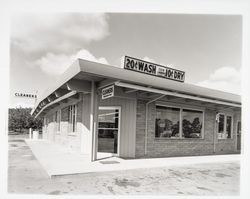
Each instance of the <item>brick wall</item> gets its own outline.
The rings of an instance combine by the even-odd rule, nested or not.
[[[138,100],[137,103],[136,124],[136,151],[135,156],[138,157],[143,157],[144,155],[145,136],[145,117],[146,107],[145,103],[147,102],[140,100]]]
[[[215,118],[216,112],[213,110],[205,109],[204,114],[204,137],[201,139],[190,138],[186,139],[173,139],[155,138],[155,126],[156,110],[155,103],[151,103],[149,106],[148,119],[148,125],[147,148],[147,155],[144,154],[145,148],[145,120],[146,116],[145,112],[146,106],[146,101],[138,100],[137,103],[137,109],[136,140],[136,158],[147,157],[159,157],[182,156],[205,155],[214,154],[214,140]],[[236,127],[234,125],[233,130],[233,138],[225,140],[217,140],[217,133],[216,136],[216,154],[227,153],[234,153],[236,148],[235,147],[236,140],[235,131]]]

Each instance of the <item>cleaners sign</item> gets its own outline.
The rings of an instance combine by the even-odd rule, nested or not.
[[[184,82],[185,76],[185,72],[171,68],[156,64],[145,61],[138,59],[126,56],[125,55],[124,65],[124,69],[132,70],[135,71],[147,74],[165,78],[181,82]]]
[[[18,97],[22,97],[33,98],[37,98],[37,95],[32,94],[20,93],[15,93],[15,96]]]
[[[102,99],[106,99],[114,96],[114,85],[110,86],[107,87],[102,89]]]

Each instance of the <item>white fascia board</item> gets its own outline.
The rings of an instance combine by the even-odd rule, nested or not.
[[[76,91],[72,91],[66,94],[61,97],[60,97],[44,106],[38,113],[38,114],[35,115],[35,118],[39,116],[42,111],[43,113],[44,109],[45,109],[52,105],[61,101],[74,95],[78,92]]]

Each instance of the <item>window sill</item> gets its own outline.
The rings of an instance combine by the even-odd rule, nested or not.
[[[193,140],[191,141],[196,140],[204,140],[204,138],[166,138],[163,137],[159,138],[153,138],[156,140],[183,140],[187,141],[188,140]]]
[[[219,140],[233,140],[233,138],[216,138]]]
[[[155,137],[155,139],[165,139],[169,140],[176,139],[182,139],[184,138],[176,137]]]

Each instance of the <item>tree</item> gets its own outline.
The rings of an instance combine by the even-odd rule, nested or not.
[[[179,134],[179,120],[176,124],[172,125],[172,136],[177,136],[175,135]]]
[[[182,121],[183,131],[183,133],[185,138],[189,138],[191,133],[192,133],[191,122],[185,119]]]
[[[31,108],[24,108],[18,107],[20,108],[15,108],[9,109],[9,130],[21,132],[25,129],[33,128],[34,129],[41,129],[42,127],[42,118],[35,118],[31,116],[30,111],[31,113]]]
[[[191,126],[193,133],[197,133],[200,134],[201,130],[202,127],[198,117],[197,117],[193,120],[192,124],[192,128]]]

